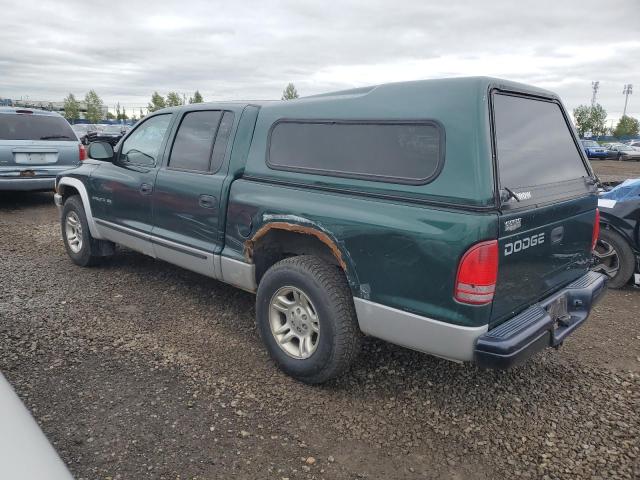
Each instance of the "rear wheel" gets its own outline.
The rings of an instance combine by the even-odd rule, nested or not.
[[[77,194],[68,198],[64,203],[61,220],[61,227],[62,235],[66,251],[74,263],[81,266],[89,266],[96,265],[102,258],[101,252],[108,249],[103,248],[110,245],[101,245],[102,241],[94,239],[91,235],[88,225],[83,205],[81,199]]]
[[[592,269],[595,271],[606,274],[609,278],[608,286],[615,289],[620,288],[627,284],[633,274],[635,267],[635,257],[629,245],[621,235],[614,231],[602,228],[593,255],[594,255],[595,263]]]
[[[339,267],[312,256],[297,256],[280,261],[268,270],[260,282],[256,300],[257,328],[268,351],[281,370],[302,382],[313,384],[322,383],[336,377],[348,369],[359,351],[361,335],[357,321],[351,293],[343,271]]]

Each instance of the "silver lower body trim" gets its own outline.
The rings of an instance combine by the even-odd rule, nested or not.
[[[432,319],[355,297],[354,302],[360,328],[364,333],[398,345],[454,361],[472,361],[476,338],[488,331],[488,325],[477,327],[468,327],[451,324]]]
[[[214,254],[202,252],[198,256],[176,249],[164,242],[154,241],[153,248],[157,258],[168,262],[194,272],[214,278],[219,279],[219,275],[216,274],[214,260]]]
[[[100,219],[94,219],[97,233],[101,238],[106,239],[118,244],[152,257],[156,257],[155,251],[152,244],[149,239],[149,235],[119,225],[115,225]]]
[[[255,277],[255,265],[247,263],[224,256],[220,256],[220,265],[223,281],[250,292],[255,292],[257,288]]]
[[[170,240],[100,219],[94,219],[99,233],[102,237],[140,252],[149,256],[163,260],[189,270],[220,280],[250,292],[255,292],[256,288],[255,273],[255,265],[174,242]]]

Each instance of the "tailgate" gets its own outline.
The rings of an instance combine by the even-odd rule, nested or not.
[[[588,269],[591,257],[591,241],[595,214],[596,196],[588,196],[582,198],[570,200],[546,207],[527,209],[501,215],[499,245],[500,252],[498,278],[492,313],[492,322],[500,322],[566,285],[584,274]]]

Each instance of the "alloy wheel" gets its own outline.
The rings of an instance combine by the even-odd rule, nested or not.
[[[620,261],[618,253],[610,243],[602,239],[598,239],[595,250],[593,252],[596,262],[592,269],[597,272],[603,273],[612,278],[617,274],[620,268]]]
[[[320,326],[317,311],[307,295],[297,287],[286,286],[277,290],[271,299],[269,310],[269,321],[272,334],[280,348],[288,355],[296,359],[307,359],[316,351],[320,336]]]
[[[67,243],[73,253],[79,253],[82,248],[83,241],[82,238],[82,225],[76,212],[72,211],[67,214],[65,225],[65,231]]]

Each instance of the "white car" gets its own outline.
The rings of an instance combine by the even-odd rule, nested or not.
[[[22,403],[2,374],[0,374],[0,409],[1,415],[0,440],[0,478],[15,480],[29,480],[33,479],[52,480],[73,480],[72,476],[27,409]]]

